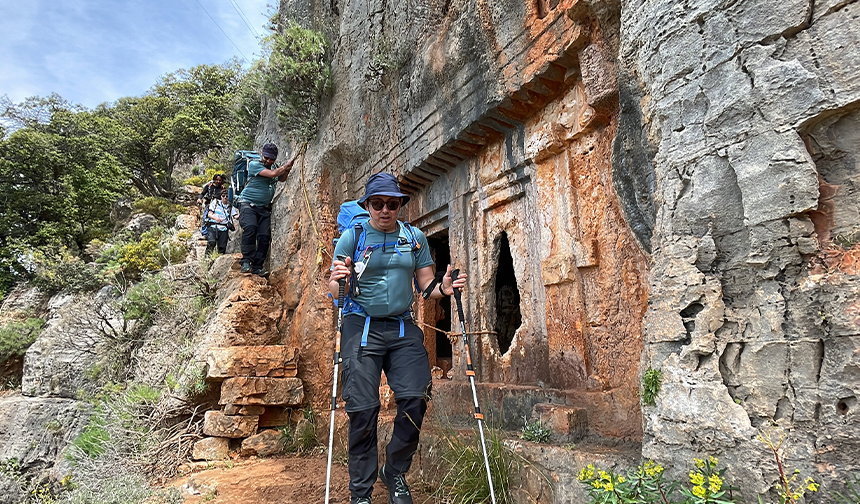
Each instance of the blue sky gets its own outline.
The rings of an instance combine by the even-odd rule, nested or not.
[[[143,95],[163,74],[201,64],[220,64],[235,56],[246,60],[260,57],[260,47],[251,29],[264,36],[268,0],[0,0],[0,83],[0,96],[7,95],[16,104],[29,96],[57,93],[67,100],[91,108],[103,102],[110,102],[124,96]],[[250,22],[250,29],[238,13],[234,3]]]

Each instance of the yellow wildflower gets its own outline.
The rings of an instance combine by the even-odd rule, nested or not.
[[[811,492],[816,492],[819,488],[819,484],[818,484],[810,477],[811,478],[807,478],[806,483],[807,481],[807,489]]]
[[[718,459],[716,457],[710,456],[709,455],[709,460],[711,465],[714,467],[716,467],[718,463]]]
[[[694,462],[696,467],[699,469],[703,469],[705,465],[705,464],[704,460],[696,458],[694,458]]]
[[[720,491],[723,482],[719,476],[713,473],[708,479],[710,492],[715,493]]]
[[[707,493],[703,486],[693,486],[692,491],[693,495],[700,498],[705,498],[705,497]]]
[[[623,483],[625,480],[626,479],[622,476],[620,476],[617,478],[617,482],[619,483]]]
[[[691,471],[689,475],[690,479],[690,480],[693,485],[700,486],[704,484],[704,477],[702,473],[697,472],[693,472]]]

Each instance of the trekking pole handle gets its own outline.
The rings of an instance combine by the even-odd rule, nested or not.
[[[338,308],[343,308],[344,299],[345,295],[345,287],[346,279],[345,277],[338,280]]]
[[[459,277],[459,269],[455,269],[451,271],[453,294],[455,298],[458,310],[458,315],[460,319],[461,323],[465,321],[464,311],[463,310],[461,298],[461,293],[459,289],[453,286],[453,281]]]

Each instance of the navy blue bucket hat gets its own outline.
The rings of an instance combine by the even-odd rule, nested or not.
[[[277,146],[272,143],[267,143],[262,147],[261,152],[262,155],[270,159],[277,159],[278,154],[278,150]]]
[[[402,205],[404,205],[410,200],[409,196],[401,192],[397,179],[392,175],[388,173],[377,173],[370,177],[367,182],[364,196],[358,200],[358,204],[366,209],[366,200],[372,196],[386,196],[402,198]]]

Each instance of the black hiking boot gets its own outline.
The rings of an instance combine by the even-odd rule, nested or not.
[[[379,473],[379,477],[382,482],[387,488],[389,492],[388,504],[413,504],[413,500],[405,479],[403,474],[392,475],[390,476],[386,474],[386,467],[384,464]]]
[[[251,266],[250,261],[242,261],[241,264],[241,270],[240,268],[241,273],[251,273],[252,269]]]
[[[252,268],[251,273],[262,277],[268,277],[269,273],[268,271],[262,268]]]
[[[353,497],[350,502],[350,504],[372,504],[371,499],[370,497]]]

